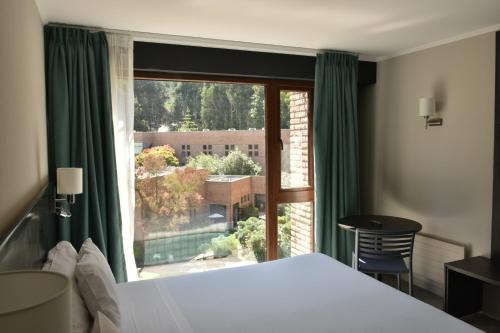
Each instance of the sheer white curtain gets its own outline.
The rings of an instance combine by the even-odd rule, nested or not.
[[[124,251],[128,280],[130,281],[137,280],[137,270],[133,251],[135,190],[134,179],[134,138],[133,129],[134,123],[133,58],[133,38],[128,35],[107,33],[109,52],[111,88],[113,115],[118,184],[122,221],[122,230]]]

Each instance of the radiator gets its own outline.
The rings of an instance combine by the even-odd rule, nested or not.
[[[464,246],[437,239],[430,236],[417,234],[415,238],[413,262],[414,276],[414,284],[441,296],[444,296],[444,263],[464,259],[465,257],[465,248]]]

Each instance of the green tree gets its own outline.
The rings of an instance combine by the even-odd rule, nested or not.
[[[243,84],[228,84],[227,95],[231,106],[230,113],[230,119],[229,128],[234,128],[238,130],[243,130],[248,129],[253,91],[253,87],[251,85]]]
[[[222,160],[222,168],[219,174],[228,175],[260,175],[262,172],[262,167],[241,151],[237,149],[232,151],[226,156]]]
[[[137,131],[155,131],[162,125],[167,124],[168,112],[165,106],[171,95],[171,85],[168,81],[134,80],[134,87],[135,96],[134,105],[135,109],[134,114],[134,129]]]
[[[172,128],[178,128],[186,115],[190,114],[193,122],[199,127],[201,120],[201,95],[204,83],[194,82],[175,82],[171,95],[172,97],[168,105],[172,111],[170,114],[168,121]]]
[[[290,127],[290,92],[288,91],[281,91],[280,94],[280,123],[281,129],[289,129]]]
[[[183,132],[193,131],[197,131],[199,130],[197,125],[198,124],[193,121],[189,112],[187,112],[183,119],[178,131]]]
[[[220,130],[229,128],[231,106],[227,94],[227,85],[223,84],[208,84],[204,86],[202,93],[201,114],[201,119],[202,127],[213,130]]]
[[[200,154],[195,157],[189,158],[187,166],[194,168],[207,170],[211,175],[260,175],[262,172],[262,167],[246,155],[237,149],[237,150],[230,152],[227,156],[221,157],[217,155],[212,155]]]
[[[265,121],[264,123],[265,107],[265,96],[264,87],[259,85],[255,85],[252,87],[253,93],[251,97],[250,110],[248,125],[250,127],[257,128],[259,129],[264,127]]]
[[[221,158],[217,155],[210,155],[201,153],[194,157],[190,157],[188,160],[187,166],[192,168],[203,169],[207,170],[211,175],[218,175],[222,168],[221,166],[222,162]]]

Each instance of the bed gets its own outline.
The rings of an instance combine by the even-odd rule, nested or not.
[[[211,332],[223,333],[236,332],[379,332],[443,332],[456,333],[481,331],[439,310],[321,254],[310,254],[256,265],[199,273],[177,277],[118,284],[118,293],[124,333],[150,332],[188,333]]]
[[[448,333],[481,332],[473,327],[368,276],[352,269],[323,254],[311,254],[254,265],[193,274],[177,277],[124,283],[116,286],[122,321],[121,328],[124,333],[188,333],[287,332],[291,333],[352,332],[380,332],[389,333],[444,332]],[[45,188],[18,223],[0,240],[0,271],[23,269],[40,269],[48,250],[54,243],[51,237],[56,224],[50,203],[50,188]]]

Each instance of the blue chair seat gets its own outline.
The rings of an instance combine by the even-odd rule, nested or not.
[[[410,272],[403,258],[387,259],[388,258],[380,259],[376,259],[360,257],[359,259],[358,268],[359,270],[364,272],[385,273],[397,273],[395,272],[405,273]]]

